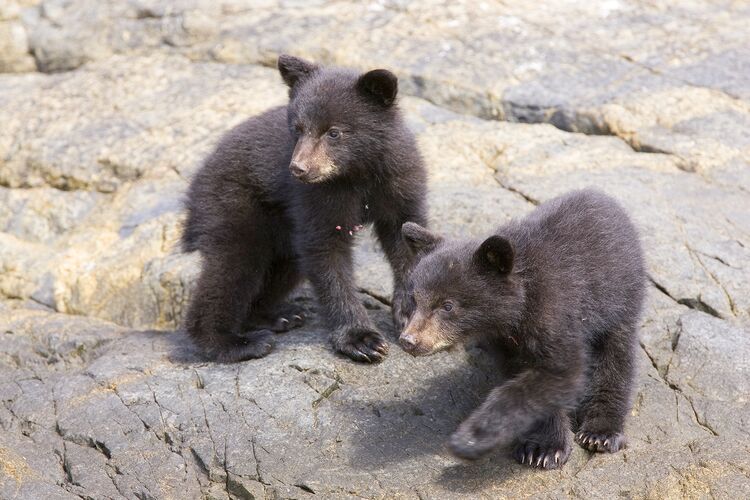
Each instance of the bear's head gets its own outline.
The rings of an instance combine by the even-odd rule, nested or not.
[[[358,175],[377,167],[393,140],[398,140],[400,119],[395,103],[397,92],[397,77],[388,70],[378,69],[361,74],[346,69],[322,67],[296,57],[281,55],[278,60],[278,68],[284,81],[289,87],[288,123],[290,132],[296,143],[289,167],[293,176],[304,183],[320,183],[352,175]]]
[[[403,349],[415,356],[428,355],[451,346],[474,334],[490,336],[499,332],[512,330],[520,321],[523,313],[524,295],[523,281],[515,265],[515,255],[513,246],[509,240],[501,236],[491,236],[483,241],[448,241],[411,221],[402,226],[402,235],[411,250],[419,260],[410,274],[407,285],[412,312],[399,340]]]

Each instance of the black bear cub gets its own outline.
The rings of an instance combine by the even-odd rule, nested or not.
[[[514,457],[521,463],[544,468],[562,467],[571,452],[569,429],[572,425],[577,443],[591,451],[616,452],[626,444],[622,426],[629,408],[634,376],[637,331],[647,282],[639,237],[627,214],[613,198],[591,189],[572,192],[543,204],[526,217],[505,225],[483,241],[446,241],[414,223],[405,224],[402,231],[405,239],[421,260],[414,268],[408,283],[413,312],[399,340],[404,349],[415,355],[427,355],[474,335],[481,336],[496,354],[503,383],[492,390],[484,402],[459,427],[450,440],[449,447],[459,458],[476,459],[499,446],[514,446]]]
[[[207,356],[214,360],[230,362],[265,356],[272,348],[272,331],[283,331],[301,324],[301,315],[281,313],[279,307],[292,288],[304,278],[309,278],[331,327],[334,348],[355,360],[369,362],[381,361],[388,350],[383,335],[375,329],[358,297],[353,275],[352,248],[355,234],[371,222],[394,272],[393,316],[399,332],[408,314],[404,278],[414,260],[400,233],[405,221],[426,222],[426,173],[413,136],[405,125],[396,103],[397,78],[387,70],[379,69],[360,74],[350,70],[321,67],[298,58],[281,55],[277,66],[289,90],[289,102],[239,124],[225,135],[193,179],[187,195],[187,217],[182,238],[183,251],[201,251],[202,269],[186,317],[186,331]]]

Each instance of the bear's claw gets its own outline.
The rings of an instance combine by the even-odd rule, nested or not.
[[[304,317],[300,314],[295,314],[288,317],[278,317],[275,321],[273,325],[270,329],[277,333],[284,333],[296,328],[303,326],[304,322]]]
[[[208,358],[221,363],[230,363],[265,357],[273,350],[274,345],[273,332],[269,330],[256,330],[240,335],[233,335],[226,338],[220,348],[216,348],[211,349],[206,352]]]
[[[358,329],[352,329],[347,332],[343,341],[337,347],[339,351],[354,360],[371,363],[380,362],[388,352],[388,345],[382,335],[374,330]]]
[[[600,452],[613,453],[618,451],[626,446],[626,440],[624,435],[619,432],[609,432],[595,433],[587,431],[579,431],[575,436],[576,442],[583,448],[593,452]]]
[[[544,446],[531,442],[527,442],[516,447],[512,455],[518,463],[537,468],[541,468],[550,470],[562,467],[567,461],[570,455],[570,449],[562,448],[555,446]]]

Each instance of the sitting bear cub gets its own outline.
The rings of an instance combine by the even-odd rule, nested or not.
[[[413,312],[399,340],[404,349],[414,355],[427,355],[474,335],[481,336],[496,355],[504,382],[492,390],[484,402],[459,427],[450,439],[449,447],[459,457],[474,460],[500,446],[515,446],[514,457],[521,463],[548,469],[562,467],[571,451],[568,429],[573,426],[577,443],[590,451],[616,452],[625,446],[623,428],[633,385],[637,331],[647,282],[638,234],[625,211],[611,197],[591,189],[569,193],[541,205],[525,218],[506,224],[484,241],[446,241],[414,223],[405,223],[401,232],[411,249],[421,258],[407,282]]]
[[[182,238],[183,250],[201,252],[202,270],[188,308],[185,328],[207,357],[226,363],[265,356],[272,348],[272,331],[282,331],[301,324],[301,315],[280,313],[278,305],[304,277],[311,281],[332,331],[333,346],[356,361],[374,362],[382,360],[388,349],[382,334],[375,329],[358,297],[353,275],[352,248],[357,231],[371,222],[394,273],[393,317],[399,332],[406,318],[404,277],[414,260],[400,233],[405,221],[426,222],[426,173],[413,135],[406,127],[396,101],[398,79],[390,71],[378,69],[362,73],[340,68],[322,67],[295,57],[281,55],[277,66],[289,90],[289,103],[242,122],[224,136],[193,179],[187,197],[187,218]]]

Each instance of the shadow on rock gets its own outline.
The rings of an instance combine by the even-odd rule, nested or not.
[[[278,317],[291,316],[297,313],[305,318],[301,326],[282,332],[278,332],[272,337],[274,346],[268,356],[272,356],[288,346],[297,345],[329,344],[322,318],[318,317],[316,305],[307,286],[301,288],[292,294],[289,299],[278,306]],[[165,339],[169,353],[168,358],[170,362],[177,364],[214,363],[214,361],[206,356],[195,344],[183,328],[182,328],[165,335]],[[250,359],[245,362],[251,362],[254,360]],[[272,327],[269,323],[268,328]]]
[[[511,476],[519,476],[529,472],[509,461],[505,451],[497,451],[489,458],[473,463],[464,463],[450,466],[443,469],[439,476],[434,480],[445,489],[458,493],[469,494],[484,490],[491,485],[499,485]]]
[[[210,361],[203,354],[195,345],[183,330],[179,330],[163,334],[169,349],[168,359],[171,363],[178,364],[190,364],[201,363]]]
[[[350,463],[353,468],[378,469],[390,469],[397,463],[399,468],[422,478],[432,471],[434,478],[446,488],[457,491],[470,491],[481,488],[488,482],[496,483],[513,470],[506,457],[508,452],[499,450],[487,458],[474,463],[468,462],[444,467],[450,456],[446,443],[459,424],[480,404],[484,397],[499,381],[499,376],[493,368],[489,356],[478,348],[472,348],[468,356],[469,365],[464,364],[460,353],[442,353],[430,358],[405,358],[404,374],[390,385],[396,389],[385,397],[360,400],[355,404],[337,406],[339,411],[348,412],[347,418],[354,422],[359,431],[351,440],[352,449]],[[436,374],[430,378],[426,378],[430,372]]]

